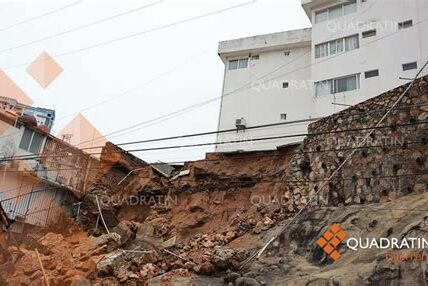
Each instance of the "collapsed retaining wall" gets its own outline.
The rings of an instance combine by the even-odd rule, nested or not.
[[[366,101],[313,123],[308,128],[308,134],[299,151],[290,162],[287,179],[288,188],[284,196],[290,209],[298,209],[307,203],[309,198],[315,197],[311,201],[311,205],[340,205],[379,202],[384,202],[411,193],[418,193],[427,191],[428,177],[428,143],[428,75],[417,80],[398,105],[360,148],[356,148],[363,139],[404,91],[407,85],[399,87]],[[329,183],[316,195],[319,189],[325,184],[327,179],[354,149],[357,151],[338,173],[336,177]]]

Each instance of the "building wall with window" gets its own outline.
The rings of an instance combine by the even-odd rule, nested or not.
[[[0,114],[0,155],[3,160],[0,163],[0,203],[7,215],[9,219],[16,220],[18,225],[28,224],[41,226],[45,226],[52,222],[52,218],[58,218],[60,207],[63,202],[64,197],[72,199],[73,195],[70,192],[58,185],[51,184],[39,177],[36,171],[39,164],[37,159],[19,160],[10,160],[11,157],[19,158],[21,156],[32,156],[41,152],[45,143],[47,136],[31,128],[29,128],[9,117]],[[20,231],[18,228],[11,231]]]
[[[294,121],[320,118],[342,110],[403,84],[408,81],[399,78],[413,78],[428,58],[428,0],[418,0],[395,1],[388,0],[302,0],[302,6],[312,23],[312,28],[257,36],[223,42],[219,43],[219,54],[225,65],[223,91],[218,130],[232,129],[237,126],[236,119],[244,119],[245,127],[286,122],[291,124],[273,128],[251,130],[240,128],[233,134],[227,133],[218,135],[217,142],[245,140],[299,133],[305,133],[308,122],[293,125]],[[271,149],[281,145],[302,140],[303,136],[265,141],[256,141],[238,144],[218,144],[215,151],[257,150]],[[289,52],[289,56],[284,56],[284,52]]]
[[[312,23],[312,77],[315,87],[325,87],[314,91],[316,116],[325,116],[344,109],[348,105],[353,105],[366,100],[385,91],[401,85],[407,81],[398,77],[412,78],[428,58],[428,49],[426,38],[428,31],[425,19],[428,14],[428,1],[422,0],[393,1],[387,0],[354,0],[348,1],[326,0],[303,0],[303,7]],[[329,80],[339,83],[339,88],[333,85],[329,93],[325,92],[327,88],[324,83]],[[343,41],[338,48],[337,41]],[[403,68],[403,64],[409,64],[407,68]]]
[[[253,37],[220,43],[219,54],[225,64],[224,84],[220,118],[218,128],[220,130],[234,129],[237,125],[236,120],[241,120],[244,127],[251,127],[275,123],[292,122],[303,118],[308,119],[312,113],[311,107],[313,100],[307,90],[311,86],[309,81],[310,75],[310,29],[298,30]],[[290,133],[300,133],[305,132],[308,121],[274,127],[255,129],[242,128],[236,132],[221,133],[217,137],[217,142],[239,141],[237,144],[218,144],[215,150],[223,152],[227,151],[261,149],[270,149],[272,145],[279,145],[302,140],[302,137],[253,142],[245,141],[266,137],[274,137],[286,130]]]
[[[17,219],[23,224],[29,224],[41,226],[45,226],[55,221],[64,210],[69,210],[74,202],[85,194],[92,186],[93,180],[99,169],[99,161],[75,147],[35,128],[30,127],[16,118],[0,112],[0,164],[0,203],[10,219]]]

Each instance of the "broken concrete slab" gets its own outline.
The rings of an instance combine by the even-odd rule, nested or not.
[[[163,176],[167,178],[170,178],[174,172],[175,170],[176,169],[172,166],[166,163],[162,162],[158,161],[160,162],[153,163],[149,165],[157,172]]]

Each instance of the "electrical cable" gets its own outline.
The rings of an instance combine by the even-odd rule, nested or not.
[[[132,131],[134,132],[153,125],[175,117],[206,105],[216,101],[220,99],[234,94],[237,92],[251,88],[254,81],[252,81],[238,88],[224,94],[193,105],[191,105],[177,111],[135,124],[129,127],[110,132],[104,135],[94,139],[82,142],[79,145],[90,142],[94,142],[103,138],[127,131],[129,131],[135,128],[140,128]],[[273,80],[285,75],[308,68],[344,55],[347,53],[340,53],[326,58],[297,69],[292,70],[288,72],[280,74],[266,80]],[[396,34],[403,30],[399,30],[391,33],[382,37],[369,42],[359,47],[360,48],[370,45],[380,40],[387,38]],[[270,72],[255,80],[256,81],[262,80],[267,76],[285,66],[289,65],[288,61],[286,64],[280,66],[273,71]],[[427,18],[415,23],[414,26],[418,25],[428,20]]]
[[[183,109],[178,111],[179,112],[174,112],[171,114],[165,116],[169,117],[167,116],[173,116],[173,117],[177,116],[183,112],[185,112],[190,111],[194,109],[214,101],[210,100],[206,102],[201,103],[203,104],[202,105],[198,104]],[[154,123],[148,125],[150,126],[157,123],[153,122],[161,119],[165,119],[166,117],[164,116],[162,116],[160,117],[140,123],[139,125],[144,124],[146,124],[152,122]],[[356,16],[355,18],[362,15],[363,14],[373,7],[378,1],[378,0],[375,1],[374,3],[361,13]],[[287,64],[281,65],[278,69],[279,69],[286,65],[290,64],[289,63],[285,63]],[[105,135],[101,137],[99,138],[103,138],[109,135]],[[275,72],[277,70],[276,68],[273,72]],[[90,140],[90,142],[93,142],[94,138],[93,140]],[[270,74],[269,72],[266,76]],[[85,142],[81,142],[81,144],[83,143]],[[217,99],[213,100],[216,101]],[[255,2],[257,1],[252,1]],[[251,4],[253,3],[248,3]],[[338,31],[335,33],[336,34]],[[142,128],[138,129],[139,130]]]
[[[222,13],[231,10],[253,4],[259,0],[254,0],[247,2],[243,3],[216,10],[202,14],[184,19],[166,24],[146,30],[123,36],[88,46],[81,48],[58,54],[50,56],[55,59],[69,55],[79,53],[84,51],[111,44],[116,42],[133,38],[156,31],[161,30],[181,24],[194,21],[202,18]],[[2,69],[7,70],[31,64],[32,62],[23,63],[9,66]]]
[[[370,126],[361,128],[357,128],[338,130],[322,131],[324,132],[305,133],[268,137],[264,137],[251,139],[231,140],[230,141],[214,142],[193,144],[181,145],[166,146],[162,147],[142,148],[130,150],[121,150],[108,152],[108,154],[119,153],[123,153],[144,152],[158,150],[175,149],[206,146],[230,144],[248,142],[255,142],[260,141],[281,139],[290,138],[310,136],[316,136],[330,134],[339,134],[347,132],[355,132],[374,129],[374,130],[381,129],[386,129],[390,128],[394,129],[399,127],[414,126],[414,125],[427,124],[428,121],[414,121],[416,122],[401,124],[397,124],[382,126]],[[105,154],[102,152],[95,152],[97,153],[92,153],[64,155],[57,155],[55,156],[47,154],[47,155],[42,154],[36,155],[24,155],[7,157],[3,157],[0,162],[14,160],[31,160],[39,158],[47,157],[51,158],[60,157],[87,156],[88,155],[100,155]]]
[[[83,2],[83,0],[80,0],[67,5],[44,13],[38,16],[27,19],[11,25],[0,28],[0,32],[5,31],[18,26],[40,19],[49,15],[51,15],[60,11],[67,9]]]
[[[95,25],[99,24],[127,15],[161,4],[164,0],[159,0],[156,2],[137,7],[105,18],[97,20],[96,21],[79,26],[60,32],[35,40],[17,45],[15,46],[3,49],[0,50],[0,54],[18,49],[23,47],[30,46],[37,43],[41,42],[71,33],[77,31],[94,26]]]
[[[117,146],[124,146],[129,145],[146,143],[163,141],[170,140],[187,138],[218,134],[226,133],[231,132],[237,132],[237,127],[232,129],[220,130],[189,134],[172,136],[160,138],[143,140],[134,141],[115,144]],[[248,130],[262,128],[274,127],[305,122],[316,121],[323,118],[313,118],[309,119],[306,119],[276,123],[261,125],[246,127],[245,130]],[[413,107],[428,106],[428,102],[427,104],[418,104],[405,106],[401,106],[397,108],[394,108],[394,110],[401,110]],[[382,112],[388,109],[379,109],[377,110],[363,111],[364,115],[362,116],[367,116],[372,113]],[[98,146],[92,147],[78,148],[81,150],[85,150],[103,148],[103,144]],[[355,117],[355,115],[351,115],[348,117]]]
[[[275,157],[282,156],[286,157],[295,154],[319,153],[330,152],[338,152],[347,150],[348,151],[356,149],[366,149],[385,148],[385,145],[375,145],[377,146],[353,147],[344,148],[336,149],[329,149],[319,150],[305,151],[287,152],[284,154],[265,154],[249,156],[235,157],[231,160],[240,160],[258,158]],[[70,168],[50,169],[35,171],[35,173],[42,172],[66,171],[73,170],[78,170],[82,169],[86,172],[90,170],[106,170],[102,167],[95,167],[93,168]],[[421,143],[417,142],[406,142],[406,146],[419,145],[426,145],[426,142]],[[207,162],[218,161],[226,161],[229,159],[204,159],[201,163]],[[15,170],[5,170],[4,173],[16,173],[27,172],[29,171]],[[180,179],[180,182],[185,181],[198,181],[193,179]],[[404,148],[400,144],[395,146],[390,146],[389,148],[395,147],[396,148]],[[114,165],[110,167],[107,170],[114,169]],[[49,181],[50,178],[44,177],[42,178]],[[364,177],[364,179],[374,178],[372,177]],[[295,182],[304,182],[306,181],[299,180]],[[21,188],[22,187],[18,187],[13,189],[14,190]],[[149,177],[139,177],[140,178],[151,178]],[[277,182],[271,180],[268,182]],[[312,180],[310,182],[317,182]],[[120,169],[119,165],[117,168]],[[325,181],[324,179],[320,181]],[[290,182],[289,180],[286,182]]]

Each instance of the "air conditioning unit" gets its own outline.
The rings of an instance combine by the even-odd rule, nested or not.
[[[245,119],[241,117],[240,119],[236,119],[235,121],[235,125],[237,129],[245,129],[246,127],[246,123]]]

